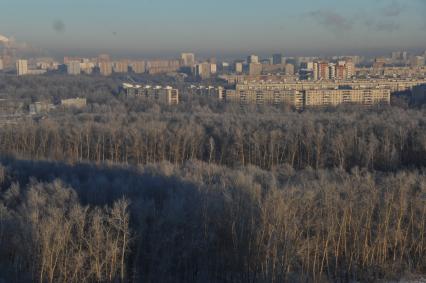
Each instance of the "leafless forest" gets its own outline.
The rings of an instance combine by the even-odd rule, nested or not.
[[[87,96],[89,104],[85,109],[57,109],[39,117],[24,119],[18,124],[5,124],[0,127],[0,280],[8,282],[272,282],[372,282],[426,275],[426,108],[409,106],[409,101],[404,105],[363,109],[355,106],[297,112],[287,107],[228,105],[209,97],[186,97],[180,105],[173,107],[142,99],[124,98],[119,92],[113,79],[45,77],[18,79],[1,77],[0,94],[30,101],[78,96]]]

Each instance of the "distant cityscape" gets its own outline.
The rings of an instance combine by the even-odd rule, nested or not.
[[[360,104],[364,105],[389,104],[392,93],[410,91],[416,96],[425,96],[426,72],[425,60],[426,51],[422,54],[411,54],[406,51],[395,51],[387,56],[371,58],[359,56],[309,57],[287,57],[280,53],[274,54],[265,59],[253,54],[244,59],[238,58],[232,61],[219,61],[214,58],[201,59],[191,52],[180,53],[180,58],[148,60],[136,60],[113,58],[107,54],[101,54],[95,58],[88,58],[67,56],[60,62],[52,58],[19,58],[13,44],[7,37],[0,36],[0,71],[19,76],[54,74],[111,76],[115,74],[155,75],[164,74],[174,76],[179,75],[193,82],[208,82],[210,86],[199,87],[199,91],[215,95],[220,100],[239,103],[274,104],[286,103],[298,109],[317,106],[335,106],[341,104]],[[126,80],[123,84],[123,89],[129,96],[143,96],[166,97],[169,104],[179,104],[179,90],[170,86],[144,86]],[[219,81],[226,84],[214,84]]]

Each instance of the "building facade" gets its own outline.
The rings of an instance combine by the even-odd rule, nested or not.
[[[67,69],[67,73],[70,75],[80,75],[81,71],[80,61],[68,61],[66,65]]]
[[[260,75],[262,73],[263,69],[263,65],[260,63],[250,63],[249,66],[249,75],[253,76],[254,75]]]
[[[87,102],[86,98],[72,98],[70,99],[62,99],[61,102],[61,106],[65,107],[76,108],[82,108],[86,107],[87,103]]]
[[[283,64],[283,58],[282,54],[274,54],[272,57],[272,64],[275,65],[279,65]]]
[[[131,61],[130,63],[130,67],[133,72],[137,74],[140,74],[145,73],[146,70],[145,65],[145,61]]]
[[[179,104],[179,90],[168,86],[164,87],[160,86],[155,86],[145,85],[147,86],[128,84],[130,83],[123,83],[122,87],[127,97],[135,97],[153,99],[157,100],[170,105],[175,105]]]
[[[185,67],[193,67],[195,64],[195,54],[191,53],[182,53],[181,55],[182,65]]]
[[[251,55],[247,57],[247,64],[256,63],[260,63],[259,58],[257,55]]]
[[[120,60],[113,63],[113,71],[116,73],[126,73],[128,72],[129,62],[128,60]]]
[[[227,89],[225,92],[225,100],[231,102],[237,102],[243,104],[253,103],[258,104],[276,104],[285,103],[291,105],[298,109],[313,107],[336,106],[342,104],[356,104],[370,106],[377,104],[390,104],[390,97],[392,92],[410,89],[422,83],[413,83],[387,84],[364,84],[345,84],[340,85],[328,83],[311,83],[307,84],[293,83],[241,83],[236,85],[235,89]]]
[[[151,60],[146,62],[146,71],[150,74],[158,74],[163,73],[174,72],[178,71],[181,66],[181,61],[179,60]]]
[[[99,70],[101,75],[106,76],[110,76],[112,73],[112,65],[110,61],[102,61],[98,63]]]
[[[29,61],[20,59],[16,61],[16,67],[17,75],[20,76],[27,75],[28,73],[28,62]]]
[[[353,89],[350,88],[346,89],[320,89],[308,90],[304,91],[304,108],[315,107],[333,106],[337,106],[343,104],[356,104],[361,105],[370,106],[378,104],[390,104],[390,97],[391,93],[390,89],[371,88],[361,89]]]
[[[203,79],[207,79],[211,77],[212,71],[211,63],[205,62],[204,63],[196,64],[194,68],[194,75],[198,78]]]

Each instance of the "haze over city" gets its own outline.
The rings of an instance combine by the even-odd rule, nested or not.
[[[361,0],[357,1],[341,0],[321,0],[287,1],[277,0],[255,1],[236,0],[232,1],[169,0],[87,1],[82,0],[68,1],[32,1],[20,0],[12,1],[2,0],[0,12],[0,34],[12,36],[60,57],[66,54],[85,55],[92,55],[102,52],[109,52],[114,55],[154,57],[175,55],[179,51],[190,50],[204,56],[230,57],[254,52],[261,55],[273,52],[284,52],[290,56],[350,54],[373,55],[397,49],[420,51],[426,43],[426,1],[422,0],[405,1],[399,0]]]

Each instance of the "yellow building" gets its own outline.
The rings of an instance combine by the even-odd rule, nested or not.
[[[101,75],[106,76],[108,76],[112,74],[112,65],[110,61],[102,61],[100,62],[99,63],[99,68]]]
[[[18,76],[27,75],[28,73],[28,61],[26,60],[17,60],[16,63],[16,68],[17,74]]]
[[[145,65],[145,61],[131,61],[130,64],[130,66],[133,72],[137,74],[145,73],[146,70]]]
[[[113,63],[113,71],[116,73],[126,73],[128,72],[129,62],[128,60],[121,60]]]

